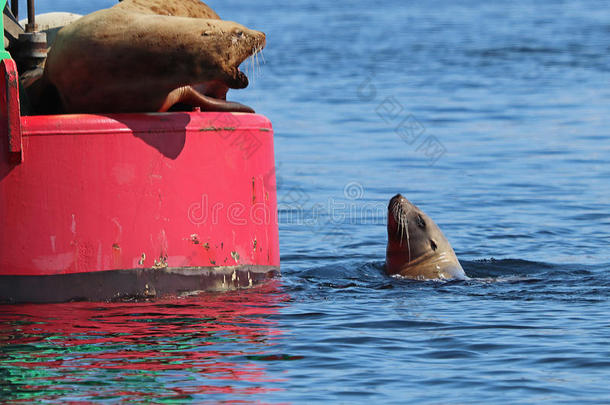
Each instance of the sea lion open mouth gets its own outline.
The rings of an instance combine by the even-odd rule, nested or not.
[[[238,64],[235,67],[235,74],[233,80],[229,85],[230,88],[239,89],[246,88],[249,84],[248,76],[240,68],[245,61],[250,61],[251,75],[256,74],[256,70],[259,65],[258,55],[262,55],[262,51],[266,44],[266,37],[264,33],[257,31],[247,29],[245,30],[238,30],[232,39],[233,46],[240,47],[248,51],[245,55],[241,52],[236,52],[236,56],[241,54],[242,58],[237,57]],[[246,46],[240,45],[241,41],[246,42]]]
[[[249,81],[248,74],[253,76],[257,74],[257,70],[260,66],[258,55],[262,55],[262,51],[266,44],[266,38],[264,33],[252,30],[248,30],[249,42],[254,42],[250,52],[245,54],[245,57],[232,59],[226,62],[228,67],[225,80],[211,81],[197,85],[205,88],[205,95],[221,99],[226,99],[226,94],[229,88],[236,89],[243,89],[249,86]],[[240,30],[240,38],[245,36]],[[247,73],[241,70],[245,69]]]
[[[222,20],[206,5],[198,0],[125,0],[113,7],[87,15],[62,29],[48,55],[44,76],[47,83],[57,89],[64,113],[105,113],[166,111],[173,108],[184,109],[200,108],[204,111],[224,111],[255,112],[252,108],[239,103],[226,101],[228,88],[243,89],[249,85],[248,76],[238,68],[246,59],[251,58],[253,74],[258,56],[266,44],[265,34],[245,27],[235,22]]]
[[[240,103],[228,101],[226,96],[229,89],[245,89],[249,84],[248,76],[239,67],[245,62],[250,61],[250,70],[254,76],[259,65],[258,54],[262,55],[262,51],[266,43],[265,33],[249,30],[246,39],[254,43],[249,54],[242,58],[237,58],[224,61],[224,65],[229,67],[222,70],[226,73],[222,79],[212,80],[179,88],[170,93],[159,111],[189,109],[194,106],[206,111],[226,111],[255,113],[252,108]],[[239,38],[245,37],[243,31],[239,31]],[[243,45],[241,49],[249,49]],[[234,39],[234,43],[238,42]]]

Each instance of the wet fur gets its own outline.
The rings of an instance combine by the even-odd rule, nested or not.
[[[422,211],[401,195],[397,195],[391,199],[388,208],[388,242],[386,254],[386,273],[390,275],[399,275],[406,278],[419,279],[463,279],[467,278],[450,244],[436,224]]]

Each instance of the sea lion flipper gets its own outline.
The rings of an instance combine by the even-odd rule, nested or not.
[[[235,112],[254,113],[255,111],[248,106],[240,103],[223,100],[203,95],[197,91],[191,86],[183,86],[170,92],[159,111],[160,112],[168,111],[174,104],[185,104],[194,107],[198,107],[205,111],[228,112]]]

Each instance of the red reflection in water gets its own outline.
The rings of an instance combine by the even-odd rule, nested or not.
[[[32,394],[35,399],[61,398],[61,392],[71,386],[71,396],[83,389],[81,400],[94,399],[98,394],[123,399],[148,397],[177,399],[198,394],[215,395],[252,395],[277,390],[273,385],[281,380],[268,377],[265,363],[272,359],[285,360],[287,355],[272,351],[282,334],[272,317],[290,298],[280,290],[279,281],[273,281],[260,287],[233,292],[213,294],[205,293],[196,296],[143,302],[97,303],[73,303],[34,305],[0,305],[0,364],[12,371],[13,380],[6,383],[10,386],[17,386],[20,393]],[[90,392],[100,378],[105,381],[98,392]]]

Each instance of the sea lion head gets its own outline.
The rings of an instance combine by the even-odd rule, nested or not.
[[[126,18],[138,16],[137,23],[125,24],[137,35],[144,33],[152,38],[158,37],[162,31],[169,32],[170,41],[158,40],[144,46],[149,49],[156,43],[169,49],[174,48],[171,60],[175,61],[177,66],[192,66],[194,71],[190,72],[192,80],[182,84],[199,85],[198,90],[212,89],[201,93],[214,97],[223,90],[218,96],[224,96],[228,88],[241,89],[247,87],[249,82],[247,76],[239,70],[239,65],[246,59],[259,53],[266,46],[266,38],[263,32],[250,29],[236,22],[223,20],[208,6],[199,0],[125,0],[111,8]],[[147,22],[153,22],[152,16],[167,17],[158,19],[160,26],[145,27]],[[143,42],[136,38],[130,38],[130,42],[134,47]]]
[[[205,26],[202,30],[201,35],[209,38],[210,41],[205,41],[206,45],[211,52],[207,52],[209,60],[213,62],[222,74],[219,79],[226,84],[228,88],[239,89],[247,87],[249,83],[248,78],[239,68],[240,64],[250,57],[254,56],[260,52],[266,46],[266,37],[264,33],[256,30],[249,29],[242,25],[234,22],[221,20],[207,20]]]
[[[183,24],[189,23],[196,31],[187,42],[191,48],[191,63],[182,62],[181,66],[189,66],[193,71],[187,75],[192,79],[187,83],[202,94],[217,99],[226,100],[226,95],[229,89],[242,89],[248,86],[249,80],[246,74],[240,69],[240,65],[248,58],[253,58],[252,65],[253,73],[258,59],[257,55],[266,46],[266,37],[263,32],[252,30],[236,22],[214,19],[184,19]],[[182,49],[176,49],[181,56],[176,55],[175,61],[186,54]]]
[[[398,194],[389,201],[387,226],[388,238],[386,257],[386,274],[399,274],[405,277],[419,279],[435,279],[466,278],[463,270],[450,244],[436,223],[426,214],[402,195]]]

